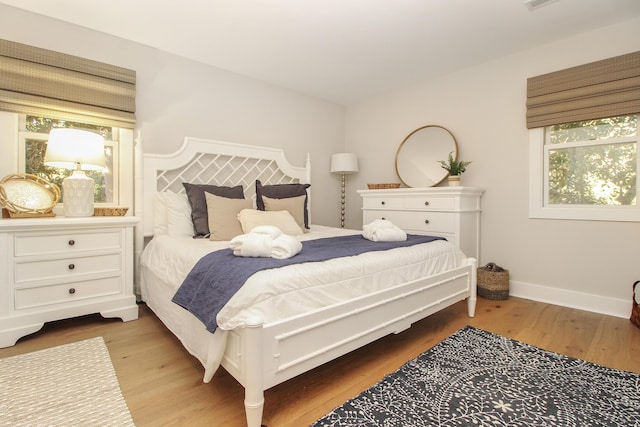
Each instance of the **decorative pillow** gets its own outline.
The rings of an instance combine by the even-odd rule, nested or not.
[[[309,229],[308,201],[307,190],[310,186],[310,184],[286,184],[264,185],[261,184],[260,180],[256,180],[256,205],[259,210],[265,210],[265,205],[262,197],[267,197],[277,199],[283,199],[292,197],[305,196],[304,207],[304,227]]]
[[[191,208],[187,196],[184,194],[178,194],[170,192],[165,192],[164,195],[167,208],[167,234],[174,236],[193,236],[194,230],[191,215]]]
[[[252,201],[248,199],[229,198],[217,196],[206,191],[205,193],[208,215],[208,228],[210,232],[210,240],[229,240],[244,233],[238,218],[238,214],[244,209],[248,209],[252,208]]]
[[[248,233],[254,228],[259,226],[268,225],[277,227],[285,234],[293,236],[303,235],[303,231],[298,225],[295,220],[288,211],[263,211],[251,209],[245,209],[239,212],[238,218],[244,233]]]
[[[265,207],[265,211],[288,211],[301,229],[305,230],[304,215],[304,210],[306,197],[306,196],[301,196],[278,199],[263,196],[262,199]]]
[[[193,225],[195,232],[194,237],[207,237],[209,233],[207,207],[204,191],[222,197],[237,199],[243,199],[244,195],[242,186],[228,187],[204,184],[199,184],[183,183],[191,206],[191,214]]]

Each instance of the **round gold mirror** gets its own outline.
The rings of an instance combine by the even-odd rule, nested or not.
[[[453,157],[457,158],[458,150],[457,143],[453,135],[443,127],[435,125],[428,125],[416,129],[406,137],[397,150],[395,163],[397,175],[404,185],[411,187],[430,187],[438,185],[448,176],[448,172],[442,168],[439,161],[448,159],[449,153],[453,152]]]

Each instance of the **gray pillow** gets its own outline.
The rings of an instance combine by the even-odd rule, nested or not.
[[[308,201],[307,188],[309,188],[311,184],[284,184],[262,185],[260,180],[256,180],[256,205],[259,210],[266,211],[264,201],[262,198],[263,196],[275,199],[282,199],[301,196],[306,196],[304,202],[304,227],[309,229]]]
[[[241,185],[233,187],[219,186],[207,184],[201,184],[183,183],[191,208],[191,215],[195,233],[193,237],[197,238],[208,237],[210,233],[208,223],[208,216],[207,205],[205,195],[205,191],[218,196],[235,199],[244,199],[243,187]]]

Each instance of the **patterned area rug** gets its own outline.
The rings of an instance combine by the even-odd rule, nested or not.
[[[478,329],[467,326],[421,355],[358,396],[337,408],[315,423],[313,427],[380,426],[390,427],[427,426],[640,426],[640,375],[608,368],[548,351]]]
[[[133,422],[127,406],[122,395],[107,348],[101,336],[91,339],[21,355],[0,359],[0,426],[134,426]]]

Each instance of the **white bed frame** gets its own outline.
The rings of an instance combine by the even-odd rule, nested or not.
[[[443,273],[413,281],[342,303],[272,323],[265,323],[259,318],[254,318],[246,327],[229,331],[226,350],[221,360],[208,361],[205,365],[205,381],[209,381],[220,364],[245,388],[245,407],[248,427],[261,426],[265,390],[391,333],[398,333],[410,327],[413,323],[466,298],[469,317],[474,317],[476,300],[476,259],[467,258],[463,266]],[[184,192],[182,182],[196,182],[220,185],[244,185],[245,197],[255,197],[255,180],[260,179],[263,184],[289,183],[294,182],[310,183],[310,161],[308,157],[305,168],[289,165],[282,150],[186,137],[183,145],[177,152],[167,155],[142,154],[140,140],[137,146],[137,176],[144,186],[144,194],[137,193],[137,206],[143,206],[143,211],[136,214],[143,217],[143,227],[138,231],[136,252],[139,258],[146,237],[153,236],[153,194],[158,191]],[[190,316],[184,309],[175,307]]]

